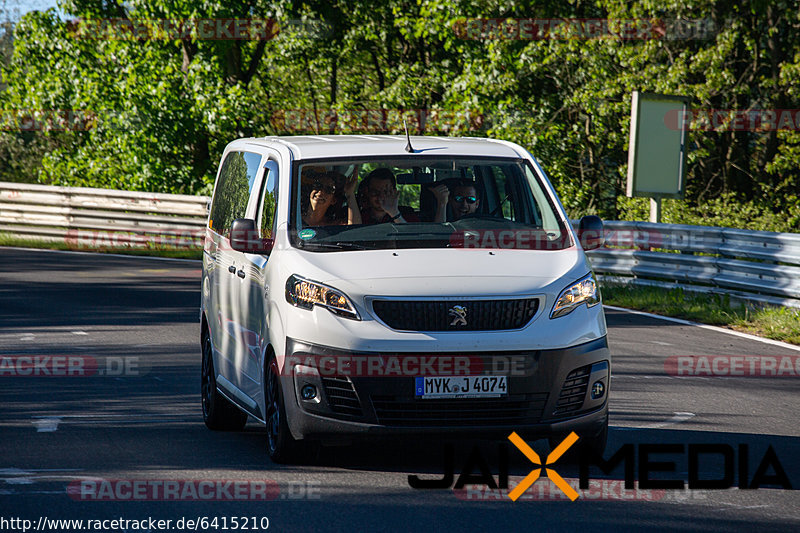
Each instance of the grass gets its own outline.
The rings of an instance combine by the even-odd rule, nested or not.
[[[729,296],[689,292],[679,289],[668,289],[612,284],[605,283],[602,287],[603,302],[611,305],[650,312],[672,317],[682,318],[706,324],[716,325],[784,342],[800,345],[800,308],[757,306],[734,301]]]
[[[65,250],[120,254],[138,256],[149,256],[186,259],[202,259],[202,250],[164,247],[114,247],[92,248],[70,245],[63,241],[45,241],[33,239],[28,239],[0,233],[0,246],[58,250]]]

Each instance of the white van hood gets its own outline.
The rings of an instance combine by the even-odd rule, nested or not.
[[[411,249],[356,251],[324,253],[299,252],[293,273],[338,288],[353,297],[366,296],[488,296],[560,292],[567,283],[586,274],[589,270],[582,252],[575,246],[565,250],[542,251],[495,249]],[[567,274],[572,270],[576,271],[571,277]]]

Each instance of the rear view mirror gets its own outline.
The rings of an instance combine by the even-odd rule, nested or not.
[[[602,220],[598,217],[594,215],[589,215],[581,218],[579,223],[578,236],[582,246],[585,251],[596,249],[604,245],[604,229]]]
[[[235,219],[232,224],[230,235],[230,242],[231,246],[234,250],[247,253],[262,254],[266,254],[270,253],[274,244],[274,239],[265,239],[260,236],[253,219]]]

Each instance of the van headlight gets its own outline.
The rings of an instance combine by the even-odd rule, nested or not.
[[[338,315],[355,320],[361,320],[359,315],[349,298],[342,292],[328,286],[302,278],[296,275],[291,275],[287,281],[286,288],[286,300],[294,306],[307,309],[311,309],[316,305],[326,308]]]
[[[569,314],[571,312],[581,304],[586,303],[587,307],[592,307],[600,302],[600,296],[594,274],[590,274],[581,279],[565,289],[560,293],[558,297],[549,318],[555,318]]]

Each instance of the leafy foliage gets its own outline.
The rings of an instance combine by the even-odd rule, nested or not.
[[[222,149],[235,137],[279,134],[369,132],[375,128],[365,117],[377,110],[422,110],[422,115],[457,110],[480,120],[434,120],[410,124],[417,132],[486,136],[517,141],[541,159],[572,217],[593,213],[609,218],[643,218],[640,201],[624,198],[631,92],[635,90],[685,95],[700,109],[797,109],[800,90],[800,14],[795,1],[629,0],[508,0],[272,1],[260,0],[206,1],[133,0],[129,1],[65,0],[59,5],[72,21],[61,20],[53,11],[27,13],[14,29],[13,53],[3,71],[0,104],[4,109],[86,109],[97,117],[94,127],[79,131],[22,132],[0,131],[0,178],[166,192],[209,193]],[[717,223],[763,229],[800,230],[797,208],[800,185],[800,133],[793,131],[696,131],[691,133],[686,202],[667,202],[665,212],[669,221]],[[464,25],[476,18],[534,18],[701,21],[706,32],[677,38],[624,39],[615,37],[529,40],[497,38],[499,33],[467,34]],[[229,19],[233,17],[276,20],[280,31],[270,40],[89,39],[75,33],[81,22],[102,19]],[[380,126],[394,134],[402,130],[400,120]],[[354,120],[330,120],[347,115]]]

